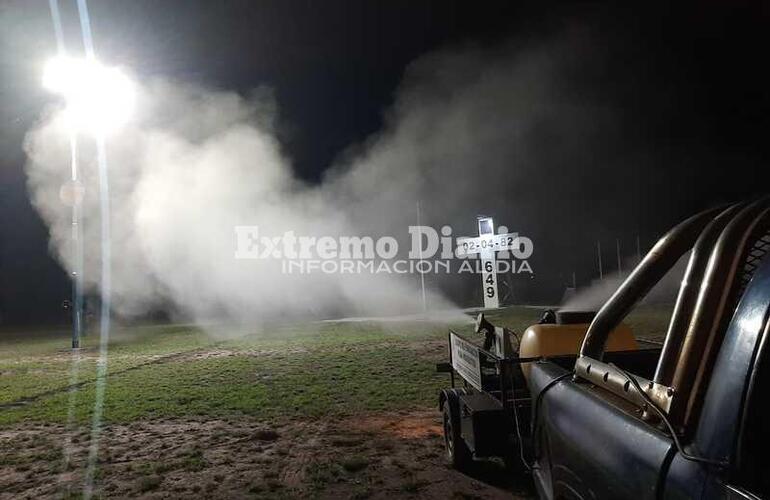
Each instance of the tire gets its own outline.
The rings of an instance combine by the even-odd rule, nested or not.
[[[444,429],[444,438],[446,454],[446,459],[449,465],[458,470],[463,471],[467,469],[472,460],[471,453],[461,435],[459,408],[456,402],[448,399],[444,401],[442,410]]]

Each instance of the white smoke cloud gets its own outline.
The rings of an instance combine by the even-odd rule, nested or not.
[[[223,319],[252,322],[279,315],[314,316],[342,311],[374,314],[414,312],[420,302],[416,279],[362,275],[286,275],[275,260],[235,260],[235,225],[257,225],[264,234],[278,235],[290,229],[300,234],[323,235],[359,234],[322,187],[309,186],[296,179],[271,129],[274,103],[263,91],[247,99],[233,93],[213,91],[182,84],[157,82],[141,87],[137,120],[108,143],[111,188],[114,309],[121,315],[141,314],[160,304],[171,302],[182,314],[204,321]],[[26,150],[29,157],[27,171],[32,201],[50,227],[52,249],[66,268],[72,265],[69,212],[58,195],[69,174],[69,142],[59,112],[53,111],[27,137]],[[86,193],[84,205],[86,259],[85,282],[88,289],[98,289],[99,263],[98,187],[90,140],[81,137],[81,171]],[[435,293],[430,300],[435,308],[452,307]]]
[[[141,87],[137,119],[108,143],[111,186],[114,308],[121,315],[140,314],[159,304],[169,304],[182,314],[204,320],[224,318],[250,322],[282,314],[301,316],[409,313],[421,308],[418,276],[324,275],[285,275],[275,261],[234,260],[234,226],[257,225],[264,234],[280,234],[287,230],[310,235],[407,235],[407,225],[415,223],[415,203],[421,200],[433,226],[468,219],[495,203],[509,205],[512,198],[524,207],[532,195],[527,188],[528,173],[572,165],[600,126],[612,122],[614,116],[603,108],[577,110],[573,98],[564,92],[564,76],[579,57],[572,43],[553,42],[548,45],[524,48],[510,44],[488,50],[476,47],[443,51],[422,57],[410,66],[382,132],[343,155],[320,185],[308,185],[293,176],[289,154],[282,149],[272,129],[278,106],[267,90],[259,89],[248,97],[169,81],[148,82]],[[70,215],[57,195],[69,172],[69,143],[57,111],[50,111],[26,137],[28,185],[35,205],[50,228],[52,252],[69,268]],[[97,187],[92,150],[82,140],[81,152],[85,199],[86,283],[93,290],[98,286],[98,234]],[[428,298],[434,310],[452,307],[435,289]],[[543,148],[542,131],[557,147]]]

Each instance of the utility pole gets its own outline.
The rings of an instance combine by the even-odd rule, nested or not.
[[[599,276],[600,280],[604,279],[603,278],[602,258],[601,251],[601,246],[600,241],[597,241],[598,264]]]
[[[616,245],[617,261],[618,273],[621,274],[622,272],[621,256],[620,247],[620,243],[619,239],[616,238]]]
[[[71,148],[71,186],[72,192],[71,237],[73,256],[73,265],[71,273],[72,281],[72,348],[77,350],[80,346],[80,339],[82,335],[83,311],[83,296],[82,292],[84,251],[83,246],[83,229],[81,223],[81,206],[84,193],[79,181],[78,168],[78,160],[77,137],[73,131],[70,136]]]
[[[71,155],[69,192],[71,205],[71,233],[72,267],[70,271],[72,282],[72,340],[71,344],[73,349],[79,349],[83,317],[82,311],[83,307],[82,287],[83,279],[83,230],[81,224],[81,204],[84,192],[79,180],[78,166],[77,133],[74,129],[70,131],[70,151]],[[57,1],[52,0],[49,2],[57,45],[58,56],[63,58],[66,54],[66,49],[60,14]]]
[[[419,271],[421,284],[421,292],[423,312],[427,311],[426,295],[425,290],[425,279],[423,271]],[[422,246],[422,231],[420,228],[420,239],[418,247],[419,249],[419,255],[420,263],[424,262],[423,261]],[[418,199],[417,204],[417,223],[418,227],[421,227],[421,214],[420,203]]]

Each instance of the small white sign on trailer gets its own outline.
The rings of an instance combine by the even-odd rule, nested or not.
[[[477,346],[459,336],[453,332],[450,332],[450,353],[452,366],[457,373],[471,385],[477,389],[482,391],[481,378],[481,367],[479,350]]]

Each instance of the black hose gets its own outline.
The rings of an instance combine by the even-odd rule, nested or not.
[[[569,372],[559,376],[547,383],[539,393],[536,399],[533,407],[532,424],[533,454],[533,458],[532,463],[528,463],[525,457],[524,446],[521,435],[519,418],[516,405],[515,392],[513,397],[514,409],[514,414],[517,436],[519,443],[520,458],[527,471],[531,471],[537,467],[536,462],[538,457],[537,448],[537,438],[536,434],[538,430],[537,419],[542,399],[547,391],[554,387],[558,382],[574,375],[574,372]]]
[[[512,393],[514,416],[516,432],[519,446],[519,456],[522,463],[528,472],[532,470],[532,466],[526,461],[523,441],[520,427],[520,423],[517,406],[517,402],[515,394],[515,384],[516,383],[512,383]],[[513,377],[511,377],[512,381],[513,382]]]

